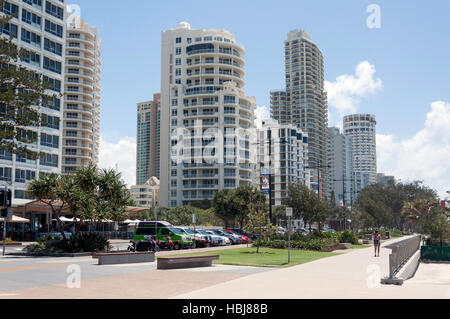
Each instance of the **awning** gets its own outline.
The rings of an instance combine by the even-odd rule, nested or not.
[[[6,222],[8,223],[29,223],[30,221],[31,220],[27,219],[13,215],[11,220],[9,221]],[[0,222],[2,222],[5,220],[2,218],[0,218]]]

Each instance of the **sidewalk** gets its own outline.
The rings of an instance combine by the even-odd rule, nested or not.
[[[319,298],[332,299],[366,299],[377,298],[381,299],[424,298],[450,298],[450,265],[440,265],[438,278],[429,278],[430,270],[430,265],[421,264],[417,273],[417,277],[405,282],[403,286],[387,286],[379,284],[379,280],[388,274],[389,259],[390,249],[383,248],[387,243],[383,243],[381,250],[381,257],[374,257],[373,247],[364,249],[359,249],[337,256],[318,260],[310,263],[283,269],[257,274],[223,283],[210,287],[176,296],[177,299],[187,299],[216,298],[225,299],[229,298],[240,299],[311,299]],[[404,238],[388,241],[392,243]]]

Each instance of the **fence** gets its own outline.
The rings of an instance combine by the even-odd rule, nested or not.
[[[421,249],[421,259],[423,260],[430,261],[449,262],[450,260],[450,246],[422,246]]]
[[[420,249],[421,243],[421,234],[416,236],[400,241],[390,245],[385,246],[385,248],[389,248],[393,250],[389,257],[389,278],[394,278],[403,265],[408,261],[411,256]]]

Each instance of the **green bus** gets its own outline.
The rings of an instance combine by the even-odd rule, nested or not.
[[[136,243],[142,240],[148,239],[152,236],[156,236],[156,240],[163,242],[167,242],[167,237],[170,237],[174,244],[174,250],[190,248],[193,246],[193,239],[191,236],[187,235],[180,230],[173,227],[170,223],[162,221],[157,222],[140,222],[137,227],[134,233],[133,239]]]

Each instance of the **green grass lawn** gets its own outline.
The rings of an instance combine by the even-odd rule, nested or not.
[[[352,245],[348,248],[353,249],[367,248],[372,247],[372,245]]]
[[[220,264],[248,266],[265,267],[274,267],[283,268],[290,267],[301,264],[328,257],[339,255],[339,253],[298,250],[291,250],[291,262],[287,264],[288,256],[288,250],[267,248],[260,248],[259,254],[256,254],[256,248],[237,248],[239,249],[234,249],[197,253],[174,255],[178,256],[209,255],[220,255],[220,259],[212,262]]]

